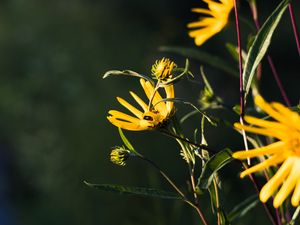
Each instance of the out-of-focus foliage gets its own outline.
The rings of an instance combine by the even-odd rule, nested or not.
[[[127,78],[102,80],[103,73],[110,69],[133,69],[143,73],[150,73],[150,66],[160,53],[156,49],[161,45],[186,45],[193,46],[193,40],[189,40],[185,32],[185,25],[189,18],[189,11],[194,1],[179,2],[158,0],[149,2],[134,0],[127,1],[89,0],[59,0],[49,1],[27,0],[2,0],[0,4],[0,171],[1,187],[0,192],[0,224],[31,225],[71,224],[75,225],[114,224],[130,225],[141,224],[191,224],[193,219],[190,210],[183,209],[181,202],[170,203],[160,200],[120,197],[112,194],[108,195],[88,188],[82,181],[86,180],[92,183],[117,183],[158,187],[167,185],[161,181],[157,174],[141,163],[132,161],[126,168],[119,168],[109,162],[110,147],[120,144],[115,142],[119,132],[106,121],[106,112],[113,106],[118,106],[114,96],[128,93],[128,88],[134,89],[138,82]],[[170,153],[179,152],[175,144],[166,137],[161,137],[156,134],[143,133],[137,135],[136,145],[139,150],[151,156],[163,165],[167,163],[183,165],[179,156]],[[210,68],[205,73],[210,76],[217,93],[231,103],[236,101],[237,93],[223,89],[225,80],[231,87],[238,85],[237,80]],[[219,50],[220,44],[229,41],[227,33],[234,32],[234,27],[229,26],[221,35],[211,42],[213,46],[204,46],[205,50],[229,57],[224,47],[223,52]],[[187,86],[181,85],[175,88],[180,96],[194,99],[200,92],[202,84],[183,83]],[[229,183],[222,184],[225,192],[237,199],[224,199],[230,210],[241,197],[246,197],[247,190],[242,193],[235,193],[236,188]],[[215,137],[213,131],[208,128],[211,135],[207,140],[215,147],[224,147],[225,140],[240,143],[239,135]],[[178,171],[175,167],[168,170],[169,174],[179,181],[186,175],[184,170]],[[288,48],[274,50],[278,61],[284,60]],[[266,90],[273,89],[274,83],[265,82]],[[227,172],[228,179],[235,178],[235,173]],[[248,224],[254,223],[257,218],[248,217]],[[287,84],[292,86],[293,80],[284,79]],[[293,74],[293,67],[289,66],[287,73]],[[195,64],[194,70],[199,72],[199,64]],[[229,128],[223,127],[224,133],[228,132]],[[275,41],[284,41],[276,36]],[[291,96],[297,92],[289,91]],[[191,122],[186,125],[196,125]],[[245,185],[249,181],[242,181]]]

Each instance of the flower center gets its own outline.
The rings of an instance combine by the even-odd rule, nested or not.
[[[291,138],[290,141],[291,150],[297,155],[300,156],[300,134],[299,132],[295,132]]]

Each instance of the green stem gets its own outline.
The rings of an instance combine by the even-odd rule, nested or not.
[[[208,151],[212,153],[216,153],[218,152],[207,147],[207,145],[196,143],[187,139],[183,137],[181,137],[164,129],[160,129],[157,131],[159,131],[167,136],[175,138],[192,145]]]
[[[184,194],[171,179],[167,176],[165,172],[163,172],[159,166],[156,163],[142,155],[140,155],[136,157],[138,157],[141,159],[142,159],[147,162],[151,165],[156,169],[159,171],[159,172],[167,181],[178,193],[178,194],[184,199],[182,200],[191,206],[196,210],[200,217],[204,225],[208,225],[208,223],[204,215],[198,205],[194,204],[190,201],[187,198]]]

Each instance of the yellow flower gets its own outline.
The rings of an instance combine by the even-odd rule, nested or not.
[[[237,124],[236,122],[235,127],[250,132],[279,139],[277,141],[266,146],[246,151],[239,151],[234,153],[233,158],[242,159],[265,156],[267,159],[256,165],[247,169],[241,173],[241,179],[247,175],[267,168],[278,164],[282,164],[275,174],[264,186],[260,192],[260,201],[265,202],[276,192],[273,203],[274,207],[277,209],[292,192],[291,202],[294,207],[299,206],[300,196],[300,117],[298,113],[292,111],[278,102],[269,103],[265,102],[261,96],[257,96],[254,103],[275,120],[276,121],[268,121],[249,116],[245,116],[245,121],[253,126]],[[276,193],[277,188],[280,190]]]
[[[124,166],[126,165],[126,161],[130,156],[130,151],[127,150],[122,147],[116,147],[111,151],[110,158],[111,162],[117,165]]]
[[[204,42],[222,30],[225,26],[227,24],[229,15],[234,5],[233,0],[222,0],[218,1],[214,0],[202,0],[208,4],[208,9],[198,8],[193,8],[192,11],[198,13],[204,14],[209,16],[202,18],[200,17],[199,21],[194,22],[187,24],[188,28],[199,28],[189,32],[189,36],[192,38],[195,38],[195,44],[198,46],[202,45]]]
[[[123,129],[134,131],[149,130],[157,128],[161,125],[169,118],[173,108],[174,103],[170,101],[164,102],[162,97],[157,91],[154,93],[155,90],[153,86],[150,82],[140,78],[140,83],[143,88],[150,102],[150,98],[152,100],[151,104],[147,104],[133,92],[129,92],[134,99],[140,106],[142,108],[143,112],[133,106],[123,99],[119,97],[117,97],[118,102],[130,111],[135,117],[126,114],[119,111],[111,110],[107,113],[111,114],[107,118],[112,124]],[[173,85],[163,87],[166,93],[166,98],[174,98],[174,89]]]
[[[153,65],[151,69],[152,75],[155,78],[159,80],[165,80],[169,78],[172,78],[172,72],[173,68],[176,68],[176,64],[174,62],[167,58],[163,58],[160,60],[156,60],[155,64]]]

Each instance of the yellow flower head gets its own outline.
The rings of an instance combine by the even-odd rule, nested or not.
[[[242,125],[236,122],[235,127],[250,132],[262,135],[276,138],[278,141],[263,147],[258,148],[247,151],[239,151],[234,153],[233,158],[242,159],[265,156],[267,159],[258,164],[247,169],[240,174],[242,178],[249,174],[262,170],[275,165],[282,164],[275,174],[264,186],[260,192],[260,200],[265,203],[276,191],[280,187],[279,191],[275,195],[273,203],[274,207],[277,209],[292,192],[291,202],[294,207],[299,206],[300,196],[300,117],[298,113],[292,111],[278,102],[269,103],[265,102],[261,96],[257,96],[254,103],[275,120],[276,121],[268,121],[249,116],[245,116],[245,121],[252,125]]]
[[[209,15],[206,17],[200,18],[199,21],[194,22],[187,24],[188,28],[199,28],[189,32],[189,36],[192,38],[195,38],[195,44],[198,46],[202,45],[204,42],[222,30],[225,26],[227,24],[229,15],[234,5],[234,0],[222,0],[218,1],[214,0],[201,0],[208,4],[208,9],[198,8],[193,8],[192,11],[198,13]]]
[[[118,102],[130,111],[134,116],[129,115],[116,110],[111,110],[107,113],[111,114],[107,118],[112,124],[123,129],[134,131],[149,130],[154,129],[158,127],[164,123],[170,116],[172,112],[174,103],[170,101],[164,102],[162,97],[157,91],[154,93],[155,90],[153,86],[150,82],[140,78],[140,83],[143,88],[145,93],[148,97],[149,101],[152,100],[151,104],[147,104],[133,92],[129,92],[134,99],[139,105],[143,111],[141,111],[130,104],[125,100],[119,97],[117,97]],[[173,85],[163,87],[166,93],[166,98],[174,98],[174,89]]]
[[[126,165],[126,161],[130,156],[130,151],[127,150],[122,147],[116,147],[111,151],[110,158],[111,162],[112,162],[117,165],[124,166]]]
[[[167,58],[163,58],[160,60],[156,60],[155,64],[153,65],[151,70],[152,74],[153,77],[159,80],[165,80],[169,78],[172,78],[172,71],[175,67],[176,69],[176,64],[174,62]]]

